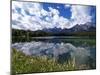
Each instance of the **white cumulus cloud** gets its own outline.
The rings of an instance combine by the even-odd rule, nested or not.
[[[90,16],[90,8],[88,6],[72,5],[65,5],[65,8],[71,7],[70,8],[69,12],[70,10],[71,12],[71,17],[72,18],[68,19],[62,16],[60,16],[60,11],[57,9],[50,7],[48,7],[49,11],[45,10],[43,7],[42,3],[25,2],[22,2],[12,1],[12,28],[18,29],[29,30],[35,31],[36,30],[41,30],[45,28],[54,28],[54,27],[63,29],[66,28],[70,28],[77,24],[85,24],[83,23],[91,22],[92,16]],[[67,13],[66,14],[67,16]]]
[[[72,5],[71,8],[72,15],[71,18],[72,21],[70,21],[74,24],[72,25],[80,24],[84,24],[88,22],[91,22],[92,16],[90,16],[90,7],[86,6],[76,5]]]

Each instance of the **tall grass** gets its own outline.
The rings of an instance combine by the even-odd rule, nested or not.
[[[28,73],[46,72],[61,71],[67,71],[76,70],[77,69],[75,63],[75,59],[71,60],[69,60],[69,61],[62,64],[59,63],[55,60],[57,59],[50,59],[45,56],[39,57],[35,57],[34,55],[34,57],[26,55],[21,52],[16,50],[17,49],[12,49],[12,55],[11,66],[12,74],[15,75],[15,74]],[[82,69],[81,66],[80,69]]]

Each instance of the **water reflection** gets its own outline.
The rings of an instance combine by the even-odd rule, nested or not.
[[[16,48],[16,49],[21,51],[27,55],[38,56],[46,56],[50,58],[56,58],[59,63],[64,63],[64,62],[69,60],[70,59],[76,58],[75,59],[75,63],[79,65],[80,64],[90,64],[91,66],[91,63],[95,63],[95,47],[85,46],[87,47],[77,46],[77,47],[70,43],[63,43],[65,42],[58,43],[42,42],[44,41],[40,42],[42,41],[35,42],[37,41],[33,41],[31,42],[17,43],[12,44],[12,48]]]

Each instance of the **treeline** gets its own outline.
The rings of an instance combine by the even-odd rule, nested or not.
[[[24,30],[12,29],[12,37],[33,37],[46,36],[96,36],[96,31],[91,32],[93,31],[85,32],[61,32],[57,33],[51,32],[46,32],[41,30],[33,31],[28,30],[26,31]]]
[[[32,37],[45,36],[49,36],[50,34],[40,30],[36,31],[32,31],[28,30],[26,31],[24,30],[12,29],[12,36],[18,36],[16,37],[20,36],[24,37],[28,36]]]

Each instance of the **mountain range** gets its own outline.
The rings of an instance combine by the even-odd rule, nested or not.
[[[28,30],[24,30],[12,29],[12,35],[17,37],[20,36],[27,37],[28,36],[32,37],[45,36],[96,36],[96,25],[92,23],[87,23],[85,24],[78,25],[80,24],[78,24],[73,27],[69,29],[65,28],[66,29],[56,28],[48,28],[47,30],[47,28],[40,30],[32,31]]]
[[[91,23],[87,23],[85,24],[79,24],[81,25],[78,24],[73,27],[69,29],[65,28],[65,29],[58,28],[54,28],[44,29],[42,31],[46,32],[59,33],[65,33],[65,32],[69,33],[76,32],[92,32],[96,31],[96,29],[95,24]]]

